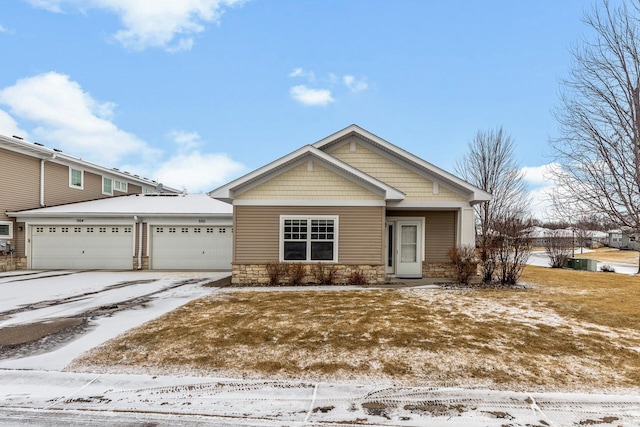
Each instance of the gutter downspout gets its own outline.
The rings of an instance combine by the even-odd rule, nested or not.
[[[141,270],[142,268],[142,249],[143,227],[143,222],[137,217],[139,216],[134,216],[134,219],[138,225],[138,243],[137,264],[137,270]]]
[[[43,207],[45,206],[44,201],[44,167],[45,159],[41,159],[40,162],[40,206]]]
[[[45,184],[45,163],[48,159],[41,159],[40,162],[40,205],[41,207],[45,207],[45,196],[44,192],[45,190],[44,186]],[[51,156],[51,160],[55,159],[58,156],[54,152]]]

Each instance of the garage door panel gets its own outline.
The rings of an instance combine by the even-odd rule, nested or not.
[[[133,245],[132,227],[116,226],[80,226],[76,227],[58,226],[38,226],[32,228],[32,269],[132,269]]]
[[[153,269],[209,270],[214,269],[222,269],[226,270],[231,268],[231,260],[232,230],[230,226],[210,226],[206,227],[182,226],[152,226],[152,238],[151,265]]]

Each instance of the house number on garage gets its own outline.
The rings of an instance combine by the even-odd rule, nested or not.
[[[206,223],[206,220],[204,219],[200,219],[199,218],[198,223]]]

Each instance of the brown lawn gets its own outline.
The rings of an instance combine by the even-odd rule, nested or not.
[[[531,288],[523,290],[442,290],[424,289],[300,290],[292,291],[229,289],[195,301],[127,333],[95,349],[74,362],[69,369],[76,370],[223,375],[237,377],[380,382],[410,385],[439,385],[499,388],[517,390],[591,390],[640,389],[640,277],[616,274],[569,271],[528,266],[522,279]]]
[[[625,250],[621,250],[613,248],[600,248],[590,252],[580,253],[579,249],[575,251],[575,256],[579,258],[584,258],[595,259],[601,262],[615,262],[632,264],[637,266],[638,264],[639,257],[638,251]]]

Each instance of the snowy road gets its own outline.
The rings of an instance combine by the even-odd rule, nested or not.
[[[640,397],[636,395],[601,395],[597,394],[525,393],[454,388],[392,387],[381,385],[367,385],[238,380],[201,377],[175,377],[132,375],[107,375],[47,372],[0,371],[0,413],[4,425],[21,426],[31,423],[53,425],[154,425],[165,426],[183,424],[208,426],[213,425],[254,425],[258,426],[303,425],[355,425],[460,426],[547,426],[594,425],[637,426],[640,419]]]

